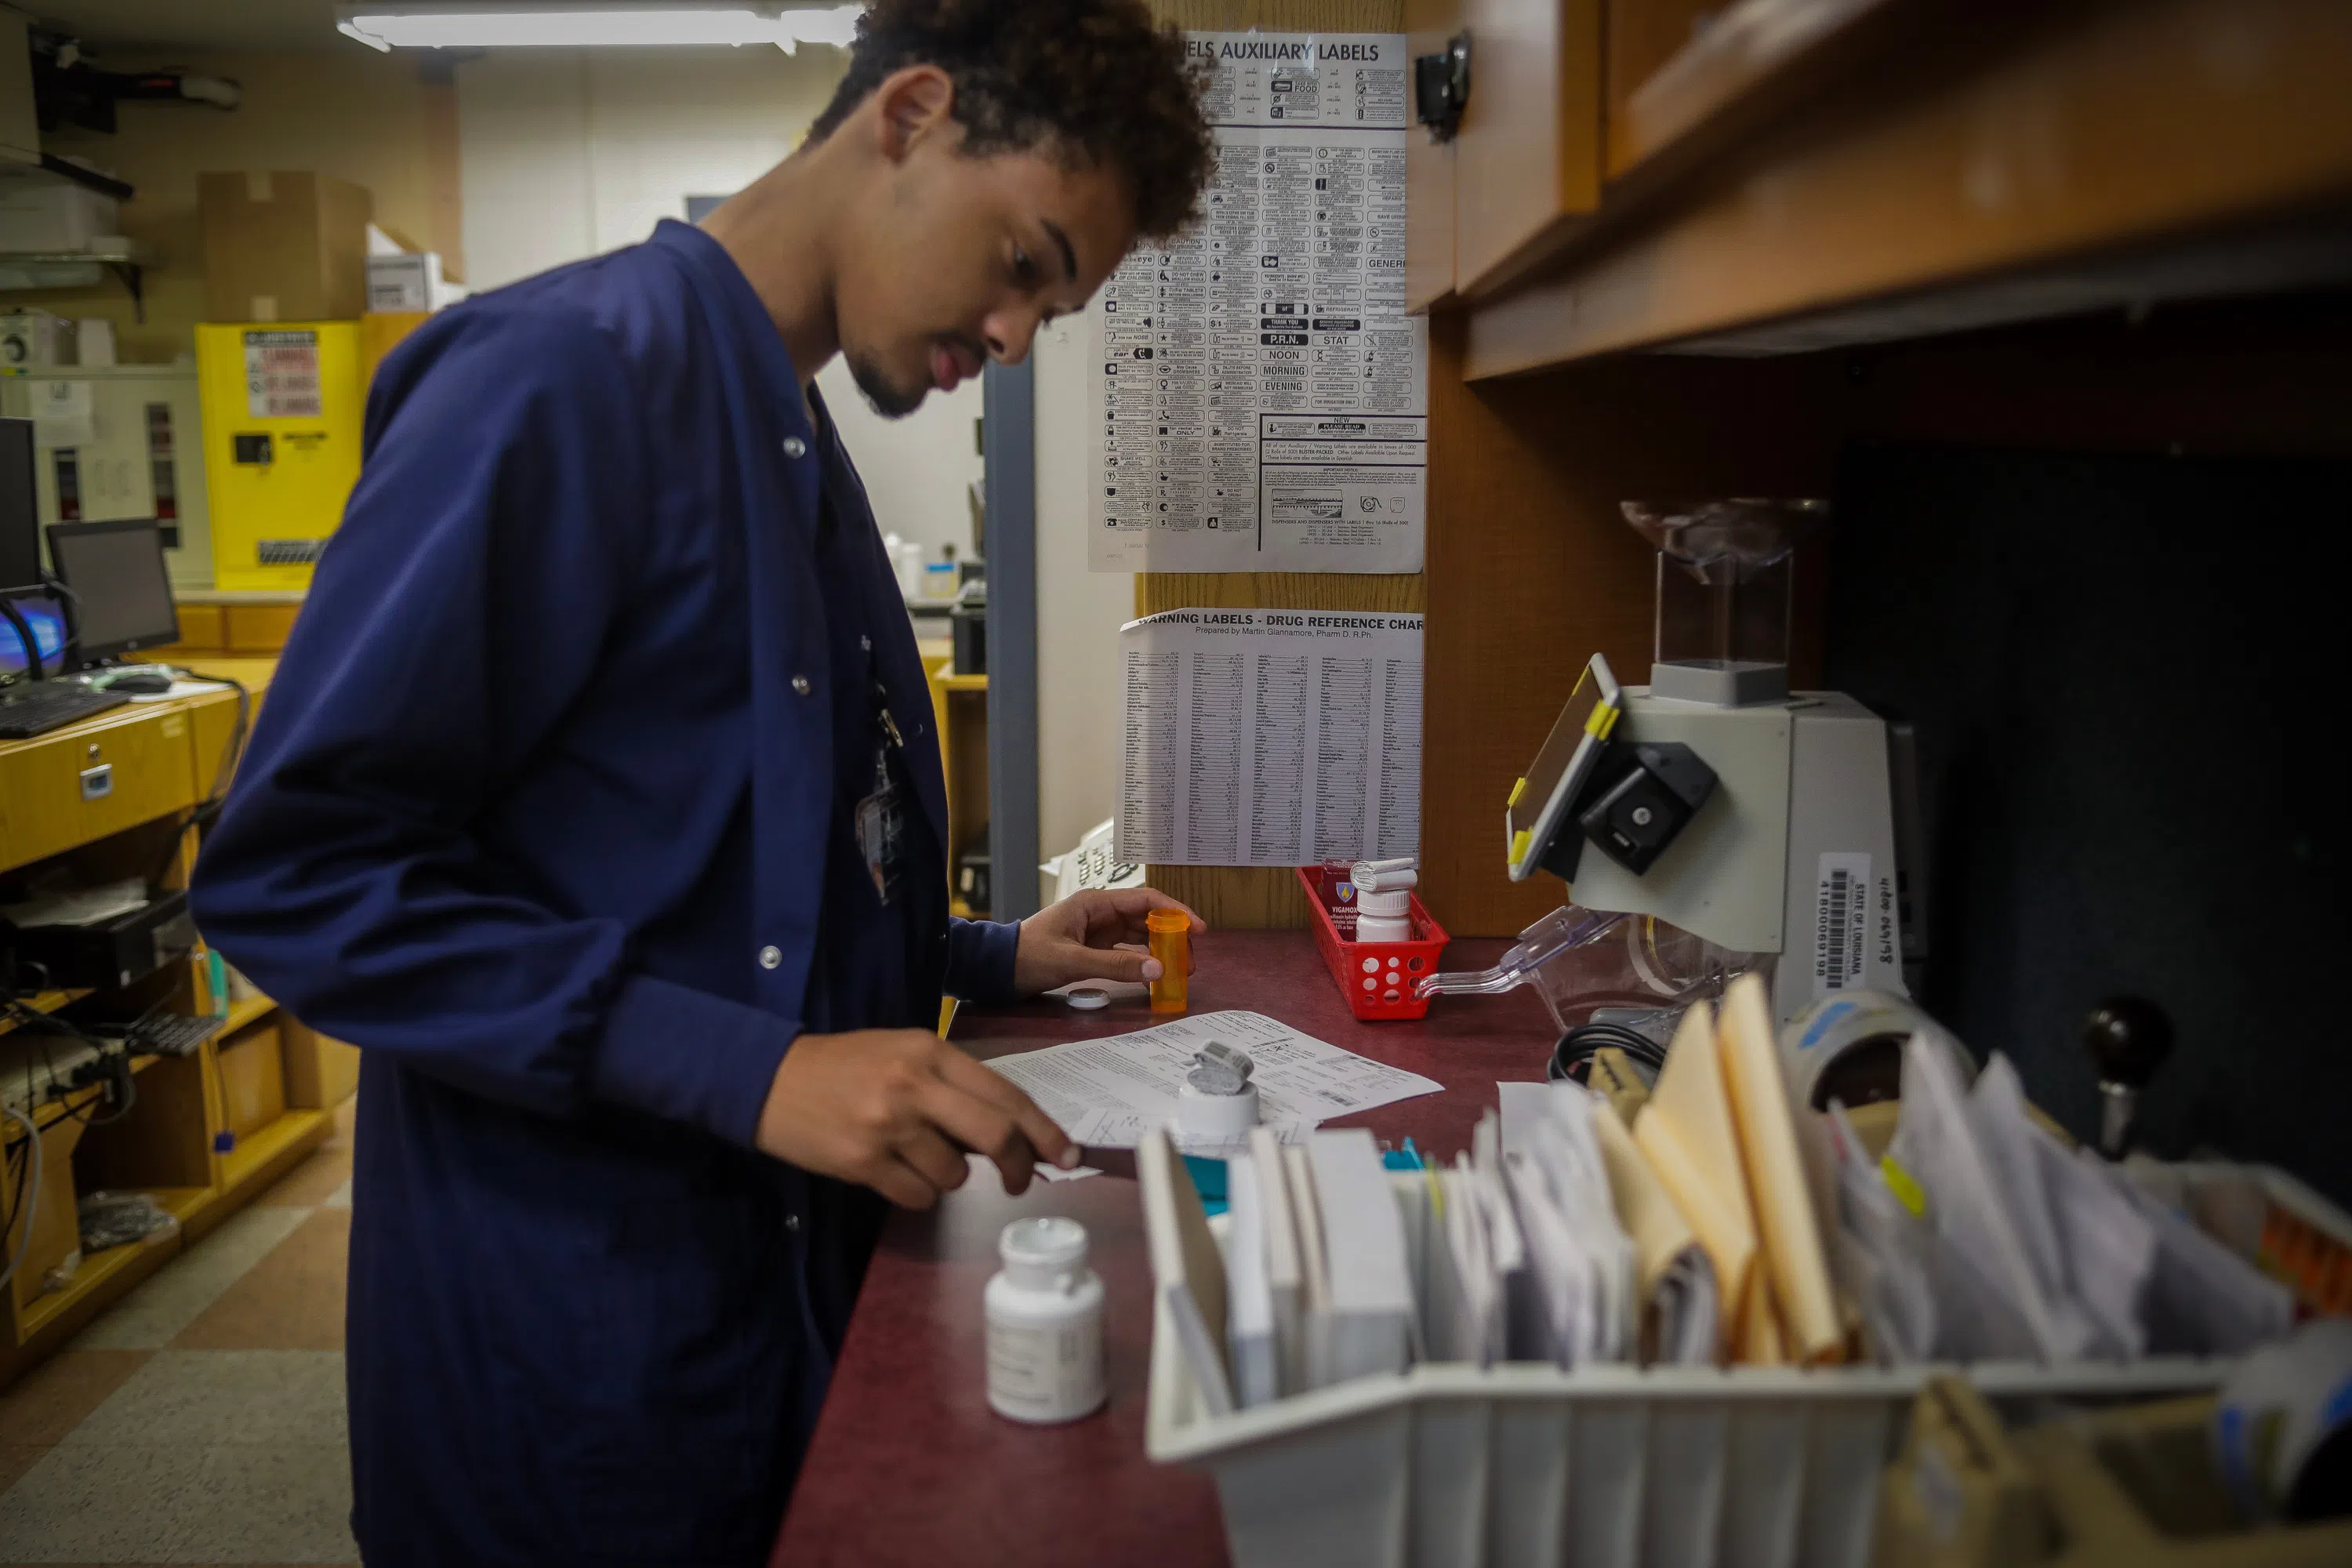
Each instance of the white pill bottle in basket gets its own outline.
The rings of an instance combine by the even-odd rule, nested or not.
[[[1004,1226],[998,1242],[1002,1270],[989,1280],[984,1293],[988,1403],[1001,1415],[1024,1423],[1048,1424],[1074,1420],[1099,1407],[1106,1399],[1103,1340],[1104,1287],[1087,1265],[1088,1238],[1083,1225],[1066,1216],[1016,1220]]]

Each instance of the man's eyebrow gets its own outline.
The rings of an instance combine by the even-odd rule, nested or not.
[[[1065,264],[1066,279],[1075,281],[1078,269],[1072,244],[1064,230],[1050,218],[1039,218],[1040,225],[1058,247]]]

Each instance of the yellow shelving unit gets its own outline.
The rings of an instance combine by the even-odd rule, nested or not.
[[[109,1119],[95,1119],[104,1089],[91,1084],[34,1108],[46,1180],[38,1212],[13,1215],[0,1247],[13,1248],[26,1225],[34,1231],[24,1268],[0,1290],[0,1386],[4,1388],[168,1260],[258,1194],[331,1134],[333,1108],[354,1086],[356,1051],[306,1029],[265,995],[231,1002],[217,1033],[185,1057],[137,1056],[131,1063],[132,1100]],[[233,692],[122,709],[27,742],[0,742],[0,881],[22,881],[62,870],[91,881],[141,872],[168,856],[167,885],[183,886],[195,857],[190,814],[210,794],[236,712]],[[76,1194],[100,1189],[145,1192],[181,1221],[176,1231],[79,1257]],[[284,1109],[262,1124],[233,1135],[221,1053],[263,1044],[277,1054],[267,1066]],[[138,811],[87,811],[55,789],[56,755],[79,753],[99,744],[117,764],[117,795],[137,799]],[[203,1015],[214,1005],[204,952],[139,984],[136,1001]],[[258,697],[272,669],[265,661],[232,660],[229,670]],[[53,989],[26,999],[26,1006],[53,1013],[90,994]],[[21,1145],[26,1135],[12,1121],[0,1133],[0,1146]]]

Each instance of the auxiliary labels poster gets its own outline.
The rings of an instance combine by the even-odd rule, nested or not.
[[[1139,246],[1112,276],[1089,310],[1091,406],[1099,419],[1091,464],[1095,500],[1088,558],[1094,571],[1415,573],[1423,569],[1427,437],[1425,321],[1403,313],[1408,62],[1402,35],[1190,32],[1187,46],[1213,69],[1207,101],[1221,156],[1201,222],[1170,244]]]

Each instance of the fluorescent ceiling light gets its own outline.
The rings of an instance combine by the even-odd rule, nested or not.
[[[632,47],[773,45],[791,54],[800,43],[850,44],[862,5],[806,7],[502,3],[488,4],[420,4],[342,8],[337,30],[380,51],[399,47],[469,47],[622,46]]]

